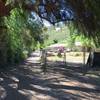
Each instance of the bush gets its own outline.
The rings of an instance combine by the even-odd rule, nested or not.
[[[58,40],[55,39],[53,40],[54,44],[58,43]]]

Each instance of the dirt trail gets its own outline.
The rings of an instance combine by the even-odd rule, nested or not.
[[[42,72],[40,64],[38,58],[39,55],[37,53],[33,53],[31,57],[30,57],[23,63],[18,66],[14,66],[13,68],[6,69],[6,70],[1,72],[0,75],[0,100],[100,100],[100,69],[93,71],[95,69],[90,69],[85,75],[83,74],[84,70],[84,68],[80,65],[82,64],[68,63],[67,66],[64,66],[62,62],[49,62],[48,65],[46,74],[45,74]]]

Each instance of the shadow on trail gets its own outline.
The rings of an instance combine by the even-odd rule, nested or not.
[[[88,100],[90,97],[91,95],[92,100],[98,100],[100,99],[99,94],[100,94],[100,90],[99,85],[100,85],[100,81],[98,81],[100,77],[100,74],[96,77],[83,76],[83,69],[81,65],[81,64],[68,63],[65,67],[62,62],[49,62],[49,64],[47,67],[47,71],[45,75],[42,72],[40,64],[33,61],[34,62],[26,62],[21,65],[17,66],[14,67],[5,71],[2,71],[0,74],[0,100],[79,100],[86,99]],[[73,86],[72,83],[69,83],[72,85],[68,85],[67,83],[69,82],[78,82],[95,86],[96,87],[87,87],[79,85]],[[66,84],[61,84],[61,82],[65,82]],[[82,95],[80,93],[81,91]],[[76,92],[78,91],[79,93]]]
[[[100,68],[90,68],[90,66],[87,70],[85,65],[84,67],[81,63],[74,63],[70,62],[66,64],[68,65],[65,65],[64,63],[57,61],[59,62],[49,62],[48,68],[47,68],[49,73],[49,71],[51,71],[55,73],[56,73],[56,72],[61,74],[67,79],[72,80],[76,80],[83,83],[86,83],[94,85],[97,87],[100,87],[99,84],[100,86]],[[52,63],[57,63],[58,65],[55,64],[54,66]],[[84,74],[85,70],[86,72],[84,76]],[[93,74],[94,77],[92,77]]]

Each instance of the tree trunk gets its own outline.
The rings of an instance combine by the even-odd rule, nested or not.
[[[7,29],[4,24],[4,19],[2,18],[0,18],[0,66],[5,66],[7,63],[7,52],[6,43],[6,39],[7,35],[6,37],[7,34],[6,33]]]

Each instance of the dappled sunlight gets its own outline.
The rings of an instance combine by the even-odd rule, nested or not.
[[[67,52],[66,55],[66,62],[67,62],[70,63],[68,62],[79,63],[83,63],[83,52]],[[50,61],[64,61],[63,53],[62,52],[62,57],[58,57],[57,54],[56,52],[55,55],[53,55],[46,58]],[[89,55],[88,51],[86,54],[85,61],[86,59],[85,63],[86,63]]]
[[[67,82],[62,82],[61,80],[60,84],[62,85],[71,86],[75,86],[84,87],[88,88],[95,89],[95,85],[90,84],[86,83],[84,83],[77,81],[73,80],[75,81],[70,81],[70,80]]]
[[[0,100],[100,100],[100,59],[100,0],[0,0]]]
[[[51,96],[45,95],[45,94],[38,94],[36,95],[37,99],[40,99],[40,100],[50,100],[51,99],[53,100],[54,98],[50,97]],[[55,100],[56,100],[56,99]]]
[[[33,58],[31,57],[27,59],[28,64],[29,63],[34,63],[38,61],[39,59],[39,57],[35,57]],[[35,62],[33,62],[33,61],[34,61]]]
[[[0,88],[0,98],[5,98],[5,100],[82,100],[89,100],[91,97],[91,100],[100,100],[100,88],[99,84],[100,82],[98,79],[100,78],[99,71],[92,73],[92,70],[86,73],[86,75],[83,75],[83,71],[84,69],[81,63],[73,63],[71,62],[66,64],[66,66],[60,61],[48,61],[48,64],[47,69],[45,74],[43,74],[41,67],[41,65],[37,59],[32,59],[35,58],[31,56],[31,57],[22,64],[18,66],[12,68],[7,71],[1,73],[0,76],[1,87]],[[12,94],[13,92],[13,96]]]
[[[4,79],[0,77],[0,82],[4,81]]]
[[[0,98],[3,99],[7,96],[7,93],[4,87],[0,86]]]
[[[18,88],[18,84],[16,83],[11,83],[13,84],[8,84],[8,86],[14,89],[17,89]]]
[[[50,91],[51,89],[51,88],[38,85],[30,84],[31,87],[36,88],[42,90]]]

